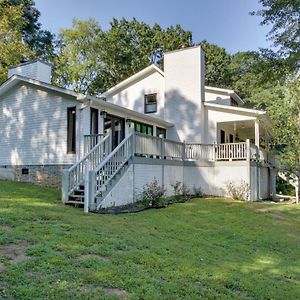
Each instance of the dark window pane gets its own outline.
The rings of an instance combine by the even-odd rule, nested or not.
[[[67,111],[67,153],[76,153],[76,107],[69,107]]]

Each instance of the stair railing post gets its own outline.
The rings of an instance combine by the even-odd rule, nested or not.
[[[64,169],[62,172],[62,202],[65,203],[68,201],[68,197],[69,183],[69,173],[67,169]]]
[[[186,144],[185,140],[182,144],[182,160],[184,161],[186,157],[185,153],[186,155]]]
[[[89,212],[89,194],[89,177],[90,165],[89,160],[86,160],[84,166],[84,212],[87,213]]]
[[[90,170],[89,173],[89,196],[88,200],[90,211],[94,210],[96,209],[95,198],[94,198],[96,191],[96,172],[94,170]]]
[[[248,139],[246,139],[246,160],[249,161],[251,160],[251,153],[250,140]]]

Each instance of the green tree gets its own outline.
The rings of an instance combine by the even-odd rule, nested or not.
[[[21,25],[19,29],[21,31],[23,40],[35,54],[37,58],[38,57],[43,58],[49,60],[54,56],[54,49],[55,37],[50,31],[41,29],[41,23],[39,23],[40,12],[35,6],[34,0],[3,0],[0,4],[0,11],[6,6],[17,7],[22,8],[22,20]]]
[[[122,20],[113,19],[108,30],[103,32],[98,24],[93,20],[81,21],[75,20],[73,24],[73,28],[65,29],[60,32],[60,38],[61,40],[58,61],[58,68],[56,72],[57,83],[64,86],[72,86],[79,92],[92,94],[97,94],[106,90],[119,82],[144,68],[150,64],[155,63],[161,66],[163,62],[163,54],[164,52],[192,45],[192,37],[190,32],[183,29],[178,25],[169,27],[164,30],[157,23],[152,27],[145,23],[133,19],[129,21],[123,18]]]
[[[0,82],[6,81],[7,77],[8,67],[18,63],[24,59],[30,58],[34,54],[30,50],[27,44],[22,41],[21,29],[24,24],[24,20],[22,18],[22,6],[10,6],[5,4],[3,0],[0,0],[0,61]]]
[[[298,75],[287,83],[287,84],[282,90],[282,96],[280,97],[280,101],[274,101],[267,109],[273,121],[273,134],[279,160],[279,169],[292,177],[300,188],[300,76]],[[298,189],[297,202],[299,202],[299,191]]]
[[[274,45],[279,47],[279,53],[285,57],[287,57],[288,61],[293,69],[298,68],[300,63],[300,0],[259,0],[259,1],[263,8],[256,12],[252,12],[252,14],[257,14],[263,18],[261,25],[273,25],[268,35],[269,39],[274,40]]]
[[[225,49],[214,44],[211,44],[204,40],[201,44],[205,52],[205,63],[206,73],[205,84],[211,86],[223,88],[228,88],[232,86],[231,72],[230,69],[231,56],[227,53]]]
[[[93,18],[86,21],[82,21],[74,19],[73,22],[73,28],[69,29],[64,29],[60,31],[60,39],[59,52],[57,56],[54,60],[55,66],[53,77],[54,82],[61,86],[69,87],[77,92],[93,94],[98,92],[97,87],[94,87],[94,81],[99,82],[99,80],[103,64],[100,57],[102,50],[102,39],[103,33],[98,23]]]

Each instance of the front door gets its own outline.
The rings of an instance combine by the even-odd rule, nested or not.
[[[116,116],[111,115],[107,115],[104,120],[104,130],[105,134],[111,134],[112,148],[112,150],[117,147],[120,142],[124,139],[125,135],[125,120]]]

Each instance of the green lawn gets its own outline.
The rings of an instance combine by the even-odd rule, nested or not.
[[[176,204],[164,209],[150,210],[135,214],[109,215],[83,214],[82,209],[61,205],[59,191],[23,184],[0,181],[0,298],[19,299],[175,299],[300,299],[300,206],[268,203],[246,203],[220,199],[196,199],[183,204]]]

